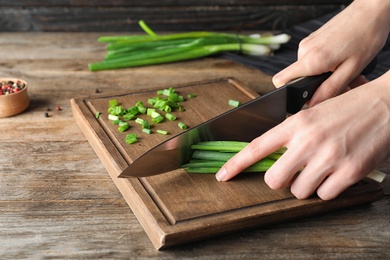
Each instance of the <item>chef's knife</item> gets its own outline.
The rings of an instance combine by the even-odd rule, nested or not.
[[[183,164],[190,160],[192,153],[190,146],[200,141],[221,140],[250,141],[259,136],[276,125],[282,122],[286,117],[287,113],[297,113],[302,107],[312,96],[321,83],[329,77],[331,73],[326,73],[321,75],[301,78],[293,81],[269,93],[259,97],[225,113],[188,130],[158,145],[139,157],[120,174],[119,177],[145,177],[163,173],[177,169]]]
[[[332,73],[328,72],[321,75],[300,78],[288,83],[283,86],[244,104],[237,108],[228,111],[220,115],[186,131],[158,145],[139,157],[120,174],[119,177],[145,177],[160,174],[178,169],[183,164],[188,162],[192,155],[191,145],[202,141],[231,140],[249,142],[286,119],[287,114],[293,114],[299,111],[308,100],[310,100],[316,90]],[[362,73],[367,74],[374,70],[376,66],[376,59],[374,59],[365,69]]]

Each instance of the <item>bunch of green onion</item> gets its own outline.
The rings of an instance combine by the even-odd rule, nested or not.
[[[228,33],[206,32],[191,32],[161,35],[157,35],[142,20],[138,22],[140,26],[148,35],[118,36],[102,36],[97,41],[106,43],[107,52],[103,61],[89,64],[89,69],[93,71],[152,65],[194,59],[217,54],[223,52],[240,52],[246,55],[251,55],[262,56],[271,54],[273,50],[279,49],[280,45],[289,41],[290,36],[286,34],[272,35],[261,36],[257,34],[248,36],[240,34]]]
[[[217,173],[220,168],[231,158],[237,153],[243,149],[248,144],[247,142],[229,141],[204,141],[191,146],[194,151],[190,162],[181,166],[181,167],[186,169],[190,173]],[[264,158],[246,169],[242,172],[265,172],[274,164],[276,160],[280,158],[282,154],[286,151],[286,148],[282,148]]]

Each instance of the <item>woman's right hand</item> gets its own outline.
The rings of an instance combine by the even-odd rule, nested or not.
[[[359,76],[364,67],[366,67],[384,45],[389,33],[390,25],[390,20],[388,16],[390,12],[390,1],[376,0],[355,0],[352,4],[316,31],[301,41],[298,51],[298,57],[297,61],[274,76],[273,81],[275,86],[279,87],[293,79],[305,76],[318,75],[327,72],[332,71],[333,73],[330,78],[323,83],[313,96],[309,103],[309,107],[313,106],[327,99],[343,93],[347,88],[363,84],[364,80]]]

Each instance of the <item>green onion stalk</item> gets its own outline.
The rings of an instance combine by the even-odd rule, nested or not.
[[[262,36],[256,35],[245,35],[229,33],[205,32],[190,32],[162,35],[158,35],[153,31],[142,21],[138,22],[147,35],[121,36],[104,36],[99,38],[98,41],[106,44],[107,53],[103,61],[88,64],[90,71],[105,70],[152,65],[180,61],[195,59],[218,54],[222,52],[240,52],[245,55],[260,56],[269,55],[282,44],[289,42],[290,36],[286,34]]]
[[[206,142],[201,142],[191,146],[194,151],[191,158],[190,162],[182,165],[181,167],[186,169],[187,173],[208,173],[213,174],[217,173],[220,168],[231,158],[249,144],[247,142],[227,141],[208,141]],[[242,172],[264,172],[268,170],[282,155],[286,151],[286,147],[283,147],[252,165]]]

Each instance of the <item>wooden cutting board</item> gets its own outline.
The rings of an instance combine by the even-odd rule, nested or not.
[[[336,199],[329,201],[323,201],[314,196],[305,200],[297,200],[287,189],[272,190],[265,184],[262,173],[244,173],[228,182],[216,182],[214,175],[202,174],[188,174],[182,168],[165,174],[144,178],[118,178],[119,174],[133,161],[152,147],[182,131],[177,125],[178,120],[191,127],[231,109],[227,102],[230,98],[244,103],[259,95],[255,92],[249,89],[235,79],[225,78],[210,81],[173,86],[181,95],[196,94],[196,98],[189,99],[182,103],[186,112],[173,112],[179,119],[172,122],[164,122],[154,126],[153,130],[160,129],[168,130],[170,135],[161,135],[156,133],[149,135],[141,132],[141,126],[132,121],[130,129],[122,133],[117,130],[117,126],[107,119],[108,100],[115,99],[126,108],[141,100],[146,104],[148,98],[156,96],[156,88],[136,93],[120,93],[99,95],[71,100],[73,114],[76,121],[139,221],[156,249],[160,249],[230,232],[267,225],[331,211],[377,200],[383,196],[383,191],[379,184],[367,179],[350,188]],[[140,141],[130,145],[125,143],[126,133],[137,133]],[[98,120],[95,116],[97,112],[102,112]]]

